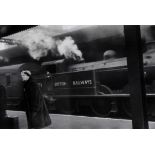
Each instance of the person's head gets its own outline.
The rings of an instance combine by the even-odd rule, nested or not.
[[[104,60],[108,60],[111,59],[116,58],[116,51],[112,50],[108,50],[104,52],[103,57]]]
[[[21,76],[23,81],[28,81],[29,80],[31,76],[31,72],[27,70],[23,70],[22,72],[21,70]]]

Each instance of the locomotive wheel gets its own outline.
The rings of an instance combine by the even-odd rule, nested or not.
[[[91,106],[90,106],[94,114],[98,116],[105,117],[109,116],[110,113],[112,109],[112,105],[113,101],[110,99],[95,99],[91,104]],[[102,92],[98,92],[98,95],[111,94],[112,92],[112,90],[108,87],[104,85],[100,86],[102,87]]]

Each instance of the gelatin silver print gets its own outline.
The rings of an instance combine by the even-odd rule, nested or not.
[[[3,129],[155,129],[155,34],[155,25],[0,25],[0,128]]]

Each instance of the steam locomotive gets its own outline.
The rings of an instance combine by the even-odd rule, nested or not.
[[[129,95],[128,74],[126,60],[126,58],[117,58],[119,59],[106,60],[94,62],[87,63],[83,63],[71,65],[66,64],[65,60],[61,60],[41,63],[42,65],[34,63],[26,63],[8,66],[0,67],[0,79],[1,83],[5,88],[7,96],[7,104],[8,108],[18,109],[20,110],[23,99],[23,88],[20,75],[20,70],[30,70],[32,73],[34,79],[38,84],[42,90],[44,96],[46,101],[49,108],[54,109],[60,112],[65,113],[74,113],[79,111],[85,107],[90,108],[95,115],[100,116],[108,116],[114,114],[124,113],[131,117],[131,111],[129,101]],[[155,68],[154,64],[155,60],[154,52],[153,54],[144,54],[144,65],[145,75],[147,94],[154,97],[155,89],[155,74],[154,72]],[[148,100],[149,107],[148,114],[154,116],[154,109],[153,97],[149,97]]]
[[[58,107],[63,112],[69,113],[74,112],[83,108],[83,106],[89,107],[94,114],[98,116],[103,116],[116,115],[121,113],[125,114],[129,117],[132,116],[130,103],[129,101],[130,95],[128,80],[128,74],[127,63],[126,58],[119,58],[117,59],[112,59],[94,62],[70,65],[62,71],[62,63],[64,67],[65,66],[62,61],[51,63],[53,64],[47,63],[41,64],[48,70],[48,66],[56,67],[57,72],[52,74],[51,79],[51,85],[45,86],[49,89],[52,88],[52,91],[46,93],[53,96],[52,97],[62,102]],[[155,78],[154,66],[155,58],[154,52],[152,53],[148,53],[144,54],[144,69],[147,94],[148,98],[147,97],[148,107],[148,114],[153,117],[155,113],[154,108]]]
[[[23,98],[22,85],[20,74],[20,70],[27,69],[31,71],[34,79],[37,82],[41,89],[44,97],[50,110],[57,110],[63,113],[77,113],[83,109],[90,109],[92,113],[98,116],[102,116],[106,117],[110,115],[118,115],[122,112],[131,118],[131,107],[129,101],[130,96],[128,80],[128,76],[127,63],[124,50],[124,43],[122,33],[112,33],[117,31],[109,31],[108,37],[104,37],[97,31],[95,35],[90,35],[89,29],[82,30],[67,34],[60,35],[55,36],[61,38],[64,36],[69,35],[76,40],[81,40],[81,35],[86,37],[78,43],[79,46],[83,52],[85,62],[78,63],[71,60],[67,60],[63,59],[50,61],[46,60],[39,63],[33,62],[29,59],[24,63],[12,64],[18,61],[16,57],[11,65],[2,65],[0,68],[0,84],[4,86],[6,91],[8,108],[20,109]],[[143,49],[146,52],[143,54],[144,60],[144,70],[147,94],[148,110],[148,115],[155,116],[155,106],[154,102],[155,86],[155,43],[152,37],[148,37],[145,41],[145,45]],[[111,57],[107,60],[103,60],[103,51],[109,50],[109,48],[117,51],[117,57]],[[118,26],[115,30],[122,30]],[[84,33],[89,34],[89,37],[84,35]]]

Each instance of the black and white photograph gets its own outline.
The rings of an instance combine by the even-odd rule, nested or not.
[[[3,129],[133,129],[155,129],[155,25],[1,25],[0,28],[0,93],[1,97],[0,106],[0,127]]]
[[[29,154],[42,155],[50,154],[59,155],[97,155],[101,154],[106,155],[112,155],[153,154],[154,150],[155,124],[155,33],[154,10],[154,1],[120,0],[115,1],[111,0],[106,1],[104,0],[77,0],[46,0],[42,1],[30,0],[24,1],[16,0],[12,1],[6,0],[1,2],[0,17],[0,147],[0,153],[8,155],[31,155]]]

